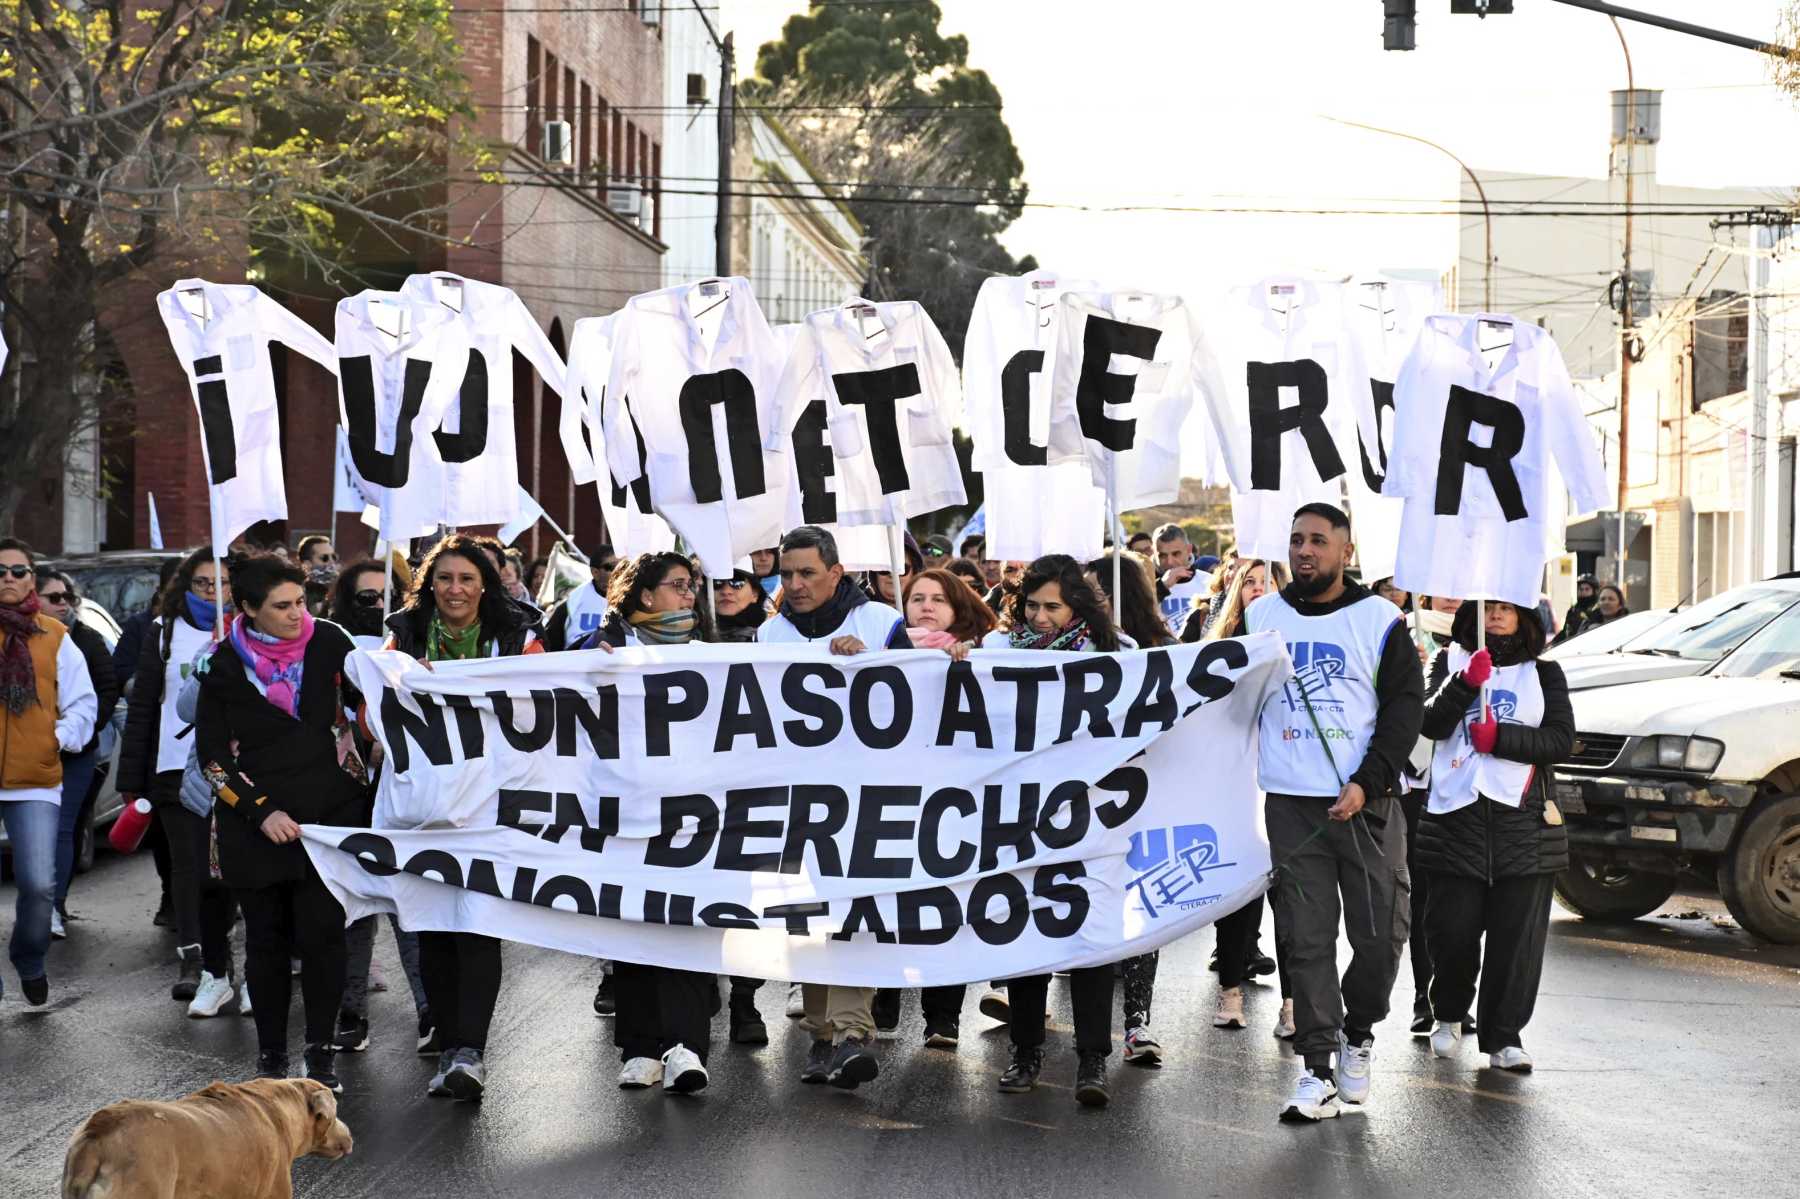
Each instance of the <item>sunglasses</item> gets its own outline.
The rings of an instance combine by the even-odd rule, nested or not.
[[[354,601],[358,606],[370,608],[377,608],[381,606],[383,601],[382,591],[372,589],[358,590],[354,596]]]
[[[926,547],[925,552],[926,557],[936,558],[947,557],[949,552],[937,547]]]
[[[16,579],[23,579],[34,574],[34,568],[29,565],[11,565],[6,567],[0,567],[0,574],[6,574]]]
[[[748,581],[733,579],[713,580],[712,586],[715,591],[729,589],[735,590],[749,587]]]
[[[56,592],[40,592],[39,597],[41,601],[52,604],[61,605],[69,603],[72,598],[69,592],[64,591]]]

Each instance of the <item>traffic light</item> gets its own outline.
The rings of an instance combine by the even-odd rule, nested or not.
[[[1416,0],[1384,0],[1384,50],[1412,51],[1415,47],[1416,17]]]

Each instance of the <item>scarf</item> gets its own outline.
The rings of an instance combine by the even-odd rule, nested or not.
[[[951,632],[921,628],[907,628],[907,635],[914,648],[931,649],[946,649],[959,643],[959,639]]]
[[[431,616],[427,644],[427,659],[433,661],[474,659],[488,656],[491,642],[483,639],[480,620],[473,622],[460,632],[451,630],[442,622],[441,615],[434,610]]]
[[[630,617],[630,623],[640,642],[649,645],[684,644],[692,639],[699,620],[694,609],[678,609],[659,612],[638,611]]]
[[[216,626],[218,615],[218,607],[215,601],[205,600],[191,591],[184,593],[189,620],[196,626],[208,630],[213,630]]]
[[[28,643],[30,637],[38,635],[43,631],[35,620],[41,606],[36,592],[31,592],[20,604],[13,606],[0,605],[0,632],[5,638],[0,644],[0,702],[8,713],[17,716],[38,702],[35,670]]]
[[[1012,630],[1009,637],[1010,647],[1017,649],[1077,651],[1087,648],[1089,632],[1086,622],[1080,619],[1049,633],[1039,634],[1028,626]]]
[[[315,629],[314,618],[308,613],[303,613],[300,636],[290,640],[269,636],[254,627],[247,615],[239,614],[231,623],[228,634],[231,644],[245,665],[262,685],[268,702],[290,715],[297,717],[302,681],[304,655]]]
[[[846,576],[832,597],[810,612],[802,613],[793,610],[790,603],[784,600],[781,612],[802,636],[810,640],[826,636],[836,631],[854,609],[870,602],[868,596]]]
[[[381,636],[384,631],[382,620],[382,610],[378,607],[368,607],[353,603],[345,610],[335,616],[335,621],[352,634],[368,636]]]

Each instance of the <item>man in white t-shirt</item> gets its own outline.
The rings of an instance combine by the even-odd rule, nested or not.
[[[1391,603],[1344,576],[1353,550],[1348,516],[1333,505],[1312,502],[1297,510],[1290,531],[1290,585],[1253,602],[1244,614],[1247,632],[1276,631],[1286,642],[1296,674],[1264,704],[1260,717],[1259,784],[1266,794],[1265,818],[1277,880],[1271,891],[1278,941],[1294,994],[1295,1052],[1305,1067],[1280,1114],[1284,1121],[1314,1121],[1339,1115],[1339,1100],[1360,1105],[1369,1097],[1374,1025],[1384,1018],[1410,923],[1405,823],[1394,796],[1423,721],[1423,677],[1402,614]],[[1352,963],[1339,980],[1336,958],[1340,929],[1352,946]]]

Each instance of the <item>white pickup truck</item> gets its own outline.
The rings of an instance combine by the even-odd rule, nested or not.
[[[1800,579],[1783,578],[1734,589],[1651,630],[1654,652],[1638,656],[1663,661],[1666,676],[1611,683],[1605,664],[1569,669],[1577,736],[1571,756],[1554,770],[1554,795],[1569,828],[1573,865],[1555,884],[1562,905],[1590,919],[1630,920],[1655,911],[1671,895],[1683,871],[1714,879],[1731,912],[1746,930],[1771,941],[1800,944]],[[1613,668],[1628,676],[1639,673],[1624,661]]]

